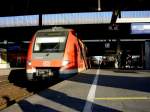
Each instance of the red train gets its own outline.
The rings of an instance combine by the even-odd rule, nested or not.
[[[77,38],[76,33],[73,29],[68,29],[56,27],[55,27],[51,29],[46,29],[37,31],[30,42],[27,56],[26,71],[28,80],[35,80],[35,79],[47,77],[52,76],[56,76],[60,78],[67,78],[84,70],[88,69],[88,65],[87,61],[86,54],[87,49],[80,39]]]

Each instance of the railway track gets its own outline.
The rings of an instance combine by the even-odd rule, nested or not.
[[[0,76],[0,110],[1,110],[7,107],[23,98],[33,94],[32,92],[29,92],[24,88],[18,86],[13,83],[10,83],[9,79],[8,81],[8,76],[4,75],[5,76]]]
[[[0,76],[0,88],[4,86],[9,84],[8,76]]]
[[[29,82],[25,79],[21,77],[22,78],[17,77],[16,79],[13,79],[8,76],[0,76],[0,110],[1,110],[21,100],[34,94],[39,92],[43,90],[60,82],[62,80],[55,79],[51,79],[46,81],[38,82]],[[20,72],[17,72],[17,74],[12,74],[16,76],[13,77],[14,78],[14,77],[19,75],[18,73]]]

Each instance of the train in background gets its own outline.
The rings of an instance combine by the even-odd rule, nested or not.
[[[26,69],[27,79],[30,80],[35,80],[43,78],[52,76],[62,78],[67,78],[71,76],[87,69],[88,69],[88,64],[86,55],[87,51],[87,48],[79,38],[77,38],[76,32],[72,29],[67,29],[60,27],[53,27],[55,28],[48,29],[38,30],[34,35],[29,45],[27,56]]]
[[[27,50],[28,43],[24,43],[22,42],[18,43],[12,42],[13,43],[8,43],[7,46],[7,60],[9,63],[11,67],[25,67],[26,65]]]

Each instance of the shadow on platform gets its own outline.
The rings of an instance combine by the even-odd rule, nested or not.
[[[135,77],[126,76],[122,76],[118,74],[118,76],[114,76],[110,74],[106,75],[107,74],[100,74],[99,77],[97,85],[99,86],[103,86],[112,87],[125,89],[134,90],[148,92],[150,92],[150,76],[148,77],[139,77],[133,76]],[[95,76],[95,74],[90,74],[82,73],[72,78],[68,79],[68,80],[82,83],[91,84],[92,84]]]
[[[25,100],[23,100],[18,103],[19,105],[22,110],[22,112],[60,112],[56,110],[42,105],[38,104],[33,104]]]
[[[38,95],[44,98],[45,100],[45,98],[50,101],[54,102],[58,104],[58,106],[55,106],[55,108],[58,107],[58,109],[57,111],[56,109],[52,109],[53,106],[49,104],[46,104],[50,106],[51,107],[48,107],[44,106],[44,100],[43,102],[42,100],[43,104],[33,104],[25,100],[22,101],[18,103],[21,108],[23,111],[24,112],[38,112],[36,111],[41,112],[58,112],[58,110],[61,111],[59,110],[64,111],[65,110],[60,110],[62,109],[60,105],[61,105],[67,108],[70,108],[72,110],[82,112],[85,104],[86,100],[81,99],[69,96],[68,95],[61,92],[60,92],[53,90],[48,89],[43,92],[39,93]],[[121,112],[121,111],[107,107],[106,107],[92,103],[94,104],[91,106],[95,107],[91,109],[95,111],[96,110],[102,112]],[[60,108],[59,107],[60,106]]]

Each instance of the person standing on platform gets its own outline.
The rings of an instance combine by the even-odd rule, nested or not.
[[[118,68],[121,68],[122,64],[121,63],[121,58],[122,52],[120,51],[117,56]]]
[[[125,69],[126,67],[126,62],[127,54],[125,50],[122,52],[121,59],[121,68]]]

